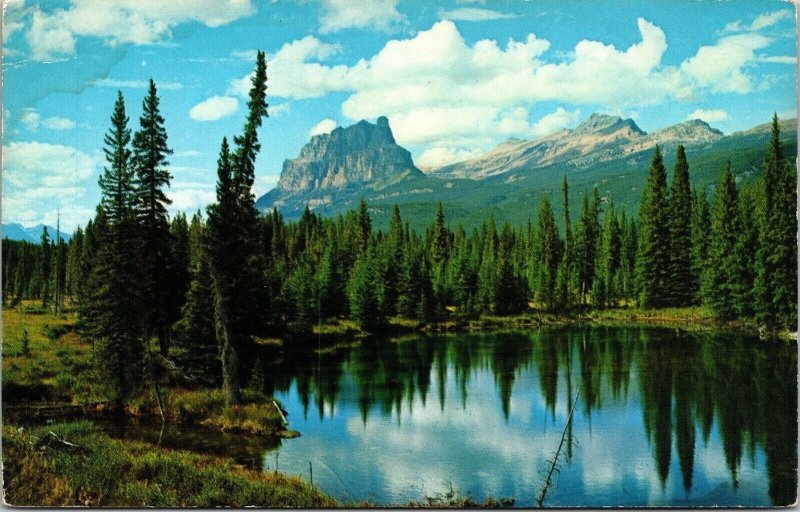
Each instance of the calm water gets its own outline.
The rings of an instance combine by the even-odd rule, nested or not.
[[[481,500],[488,496],[516,498],[516,506],[534,506],[566,425],[566,438],[553,483],[546,497],[545,506],[660,505],[780,505],[794,502],[797,483],[797,348],[795,343],[769,343],[727,335],[691,335],[667,329],[572,328],[568,329],[381,341],[322,355],[289,356],[266,372],[275,380],[267,385],[288,409],[291,428],[301,431],[303,436],[263,450],[261,464],[267,470],[278,469],[308,477],[311,461],[315,484],[344,501],[369,499],[380,505],[399,504],[452,489]],[[577,400],[571,422],[567,422],[571,406]]]

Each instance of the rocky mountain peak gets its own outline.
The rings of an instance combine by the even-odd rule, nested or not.
[[[620,117],[601,114],[593,113],[572,132],[572,136],[593,135],[598,135],[605,136],[610,135],[616,132],[626,133],[632,135],[646,135],[646,132],[640,129],[636,123],[630,118],[624,120]]]
[[[315,189],[342,188],[351,185],[398,177],[405,173],[422,174],[414,165],[410,153],[396,143],[388,119],[384,116],[377,118],[375,125],[363,119],[350,127],[337,127],[329,134],[316,135],[302,148],[298,158],[285,160],[277,188],[286,192],[294,192]]]

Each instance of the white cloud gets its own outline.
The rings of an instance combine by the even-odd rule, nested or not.
[[[458,8],[456,9],[439,11],[439,17],[445,19],[456,21],[488,21],[502,19],[516,18],[518,15],[482,8]]]
[[[756,60],[755,51],[768,47],[773,40],[760,34],[749,33],[729,36],[722,38],[714,45],[702,46],[695,55],[682,63],[681,70],[685,73],[700,86],[709,88],[714,92],[734,92],[743,94],[752,91],[755,87],[751,77],[743,71],[745,66]]]
[[[328,118],[322,120],[313,127],[309,132],[309,136],[312,136],[322,134],[327,134],[337,127],[337,124],[335,120]]]
[[[724,27],[721,33],[750,32],[758,31],[772,26],[784,20],[794,19],[794,15],[792,11],[788,9],[781,10],[762,14],[756,17],[752,23],[748,25],[739,20],[729,23]]]
[[[771,84],[765,75],[757,79],[752,67],[761,57],[755,53],[769,46],[772,40],[759,34],[747,33],[722,37],[714,44],[699,48],[696,54],[675,66],[662,63],[668,45],[664,30],[641,17],[636,21],[641,39],[624,48],[598,41],[580,40],[570,53],[549,56],[550,42],[530,33],[522,40],[509,39],[505,44],[487,38],[468,44],[452,20],[442,20],[408,38],[389,40],[375,55],[361,59],[353,65],[329,65],[324,61],[341,50],[338,46],[310,36],[284,44],[269,60],[271,96],[291,100],[320,97],[333,92],[349,94],[342,104],[342,114],[350,120],[373,119],[386,114],[400,144],[438,149],[426,158],[494,143],[497,134],[521,137],[538,137],[567,126],[576,119],[576,106],[588,104],[611,113],[673,101],[698,101],[705,93],[742,93]],[[557,102],[564,106],[533,123],[529,115],[537,104]],[[250,87],[250,75],[232,81],[228,94],[246,97]]]
[[[26,225],[46,221],[54,220],[57,207],[61,208],[63,226],[73,226],[85,222],[92,213],[85,205],[86,188],[98,177],[98,159],[70,146],[49,144],[37,142],[11,142],[3,146],[4,189],[3,194],[3,217],[5,222],[19,222]]]
[[[189,112],[189,117],[194,120],[199,121],[215,121],[234,114],[238,109],[238,101],[235,97],[221,96],[213,96],[192,107]]]
[[[268,69],[270,70],[269,95],[292,99],[319,97],[331,91],[347,90],[347,79],[348,69],[345,65],[330,67],[316,63],[324,60],[340,51],[339,45],[324,43],[311,35],[285,44],[268,60]],[[251,87],[251,75],[250,74],[232,81],[227,93],[247,98]]]
[[[473,158],[480,155],[481,151],[478,149],[471,150],[437,146],[426,150],[414,161],[421,169],[432,169]]]
[[[127,88],[142,89],[149,88],[149,81],[145,80],[121,80],[104,78],[93,81],[92,85],[100,87],[123,88]],[[160,82],[156,81],[156,87],[160,90],[180,90],[184,88],[183,84],[176,82]]]
[[[540,137],[554,133],[567,127],[577,122],[580,118],[581,110],[576,110],[572,112],[567,111],[563,107],[559,107],[556,111],[544,116],[532,126],[530,131],[533,136]]]
[[[134,2],[127,0],[71,0],[69,7],[55,9],[48,13],[36,8],[28,37],[33,59],[45,60],[58,55],[72,55],[75,51],[76,36],[98,37],[111,46],[123,44],[148,44],[171,39],[173,27],[186,22],[199,22],[208,27],[216,27],[230,23],[240,18],[252,15],[256,9],[251,0],[138,0]]]
[[[75,121],[67,118],[61,117],[50,117],[42,120],[42,127],[52,130],[69,130],[74,129],[76,125]]]
[[[283,114],[291,112],[291,102],[285,102],[278,104],[270,104],[268,110],[269,116],[274,117],[279,116]]]
[[[797,56],[759,56],[757,60],[760,62],[784,64],[797,65]]]
[[[40,113],[34,110],[24,110],[20,116],[20,119],[28,131],[36,132],[40,126],[41,126],[47,129],[54,130],[70,130],[75,128],[76,124],[73,120],[62,117],[51,117],[43,119]]]
[[[356,2],[349,0],[323,0],[320,19],[320,33],[327,34],[350,28],[365,29],[384,31],[392,31],[408,21],[397,9],[398,0],[363,0]]]
[[[25,126],[27,130],[32,131],[36,131],[40,124],[41,120],[41,116],[38,112],[31,110],[25,110],[20,114],[20,119]]]
[[[721,109],[698,109],[687,115],[687,120],[700,119],[708,123],[723,121],[728,120],[728,112]]]

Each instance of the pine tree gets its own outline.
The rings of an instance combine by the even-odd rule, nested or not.
[[[145,327],[148,335],[158,335],[161,353],[166,355],[169,326],[175,318],[169,303],[171,269],[169,247],[169,226],[166,207],[172,202],[163,191],[170,183],[171,175],[166,168],[168,164],[166,157],[173,153],[167,144],[167,134],[159,108],[159,100],[155,84],[151,78],[147,95],[143,102],[140,129],[133,135],[131,164],[136,173],[133,180],[137,221],[141,230],[141,248],[139,260],[142,269],[143,281],[140,285],[142,290],[145,312]]]
[[[759,240],[759,224],[756,217],[756,206],[760,201],[758,197],[759,190],[751,183],[747,183],[742,188],[739,194],[738,215],[739,230],[735,248],[735,252],[738,256],[737,261],[737,275],[736,308],[738,317],[752,317],[755,311],[754,288],[756,276],[756,258]]]
[[[371,246],[362,258],[358,260],[352,272],[348,285],[349,306],[352,319],[365,331],[370,332],[383,325],[385,318],[382,313],[378,300],[378,296],[375,286],[375,277],[377,272],[375,266],[375,248]]]
[[[656,145],[645,188],[643,192],[639,214],[638,237],[638,250],[636,262],[636,275],[640,306],[647,308],[662,307],[668,304],[670,265],[670,240],[666,173],[660,148]]]
[[[685,306],[691,304],[697,292],[692,276],[691,241],[692,198],[690,189],[689,174],[689,166],[687,161],[684,146],[678,145],[676,153],[676,160],[673,179],[671,186],[669,201],[670,212],[669,219],[670,260],[669,275],[669,303],[673,306]]]
[[[185,214],[181,212],[177,214],[170,224],[169,252],[170,270],[168,288],[167,304],[168,310],[165,314],[169,324],[172,325],[182,317],[181,310],[185,302],[191,281],[191,255],[189,226]]]
[[[134,172],[130,162],[130,132],[123,97],[119,92],[111,120],[112,126],[105,138],[107,166],[99,181],[102,194],[100,212],[95,223],[103,226],[98,235],[98,246],[91,279],[90,331],[97,339],[98,360],[112,384],[113,396],[119,406],[142,384],[145,347],[142,336],[141,275],[137,257],[137,234],[134,209],[135,199],[133,180]]]
[[[50,280],[52,263],[51,260],[52,246],[46,225],[44,226],[42,232],[40,240],[41,246],[41,260],[40,264],[41,284],[42,282],[41,289],[42,307],[46,308],[49,303],[50,297]]]
[[[256,69],[251,79],[251,89],[248,104],[248,115],[242,135],[235,137],[236,151],[231,155],[227,140],[223,141],[218,163],[217,202],[209,207],[206,240],[215,306],[215,328],[220,346],[225,399],[227,406],[240,402],[240,353],[262,328],[267,314],[267,288],[265,284],[266,266],[261,237],[261,226],[252,191],[255,169],[255,160],[260,148],[257,131],[268,111],[265,99],[267,77],[265,55],[260,50],[257,55]]]
[[[693,197],[691,232],[692,288],[695,292],[692,303],[697,304],[703,302],[703,297],[706,296],[706,291],[702,285],[707,266],[709,247],[709,240],[711,225],[710,207],[706,198],[705,190],[703,188],[698,194],[695,190]]]
[[[449,232],[445,223],[443,205],[439,201],[437,208],[435,219],[433,226],[431,246],[431,262],[435,268],[445,262],[449,255]]]
[[[358,240],[360,241],[360,245],[359,249],[361,253],[366,251],[368,246],[371,234],[371,219],[370,217],[367,203],[362,196],[359,203],[359,208],[357,214],[357,224],[359,229],[358,234]]]
[[[204,229],[198,212],[192,218],[188,237],[190,258],[189,267],[190,283],[181,312],[181,317],[175,325],[176,336],[171,352],[183,373],[194,379],[209,381],[217,385],[221,380],[220,363],[218,357],[218,347],[214,329],[214,315],[213,286],[210,274],[207,256],[203,248]]]
[[[707,300],[716,316],[723,320],[732,320],[736,315],[736,303],[738,287],[738,262],[739,256],[735,251],[738,236],[740,231],[736,185],[728,162],[721,175],[716,188],[711,225],[711,239],[709,253],[709,264],[707,268],[706,277],[708,293]]]
[[[535,294],[535,299],[545,307],[552,308],[557,305],[556,284],[559,263],[561,256],[561,243],[553,212],[548,197],[544,196],[541,201],[538,215],[537,246],[538,260],[534,263],[537,275]]]
[[[760,213],[760,232],[759,249],[756,260],[757,274],[755,285],[756,318],[769,329],[786,328],[797,328],[797,218],[796,171],[786,162],[780,138],[780,129],[777,115],[773,115],[771,139],[768,144],[764,165],[763,190],[763,201]]]

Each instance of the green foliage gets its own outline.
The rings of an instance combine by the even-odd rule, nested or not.
[[[738,235],[741,229],[738,208],[737,190],[733,176],[728,164],[721,174],[717,188],[712,213],[709,258],[709,262],[706,272],[706,287],[708,291],[707,301],[717,316],[723,320],[730,320],[735,317],[739,278],[738,266],[739,262],[739,256],[735,251]]]
[[[692,197],[690,189],[689,168],[684,147],[679,145],[676,152],[676,159],[669,200],[669,234],[670,250],[668,291],[669,295],[669,304],[677,306],[691,303],[697,293],[697,284],[692,278]]]
[[[666,306],[669,301],[670,240],[666,173],[660,148],[657,144],[651,163],[646,187],[643,191],[639,213],[638,238],[638,251],[636,265],[636,275],[640,306],[647,308]]]
[[[30,344],[30,340],[29,335],[27,329],[23,330],[20,342],[20,349],[19,354],[24,357],[29,357],[31,354]]]
[[[759,248],[756,259],[755,306],[757,319],[770,330],[781,328],[797,328],[797,209],[796,170],[786,161],[780,137],[780,131],[777,114],[773,118],[772,136],[768,145],[763,167],[763,199],[759,213],[760,234],[759,239]]]

